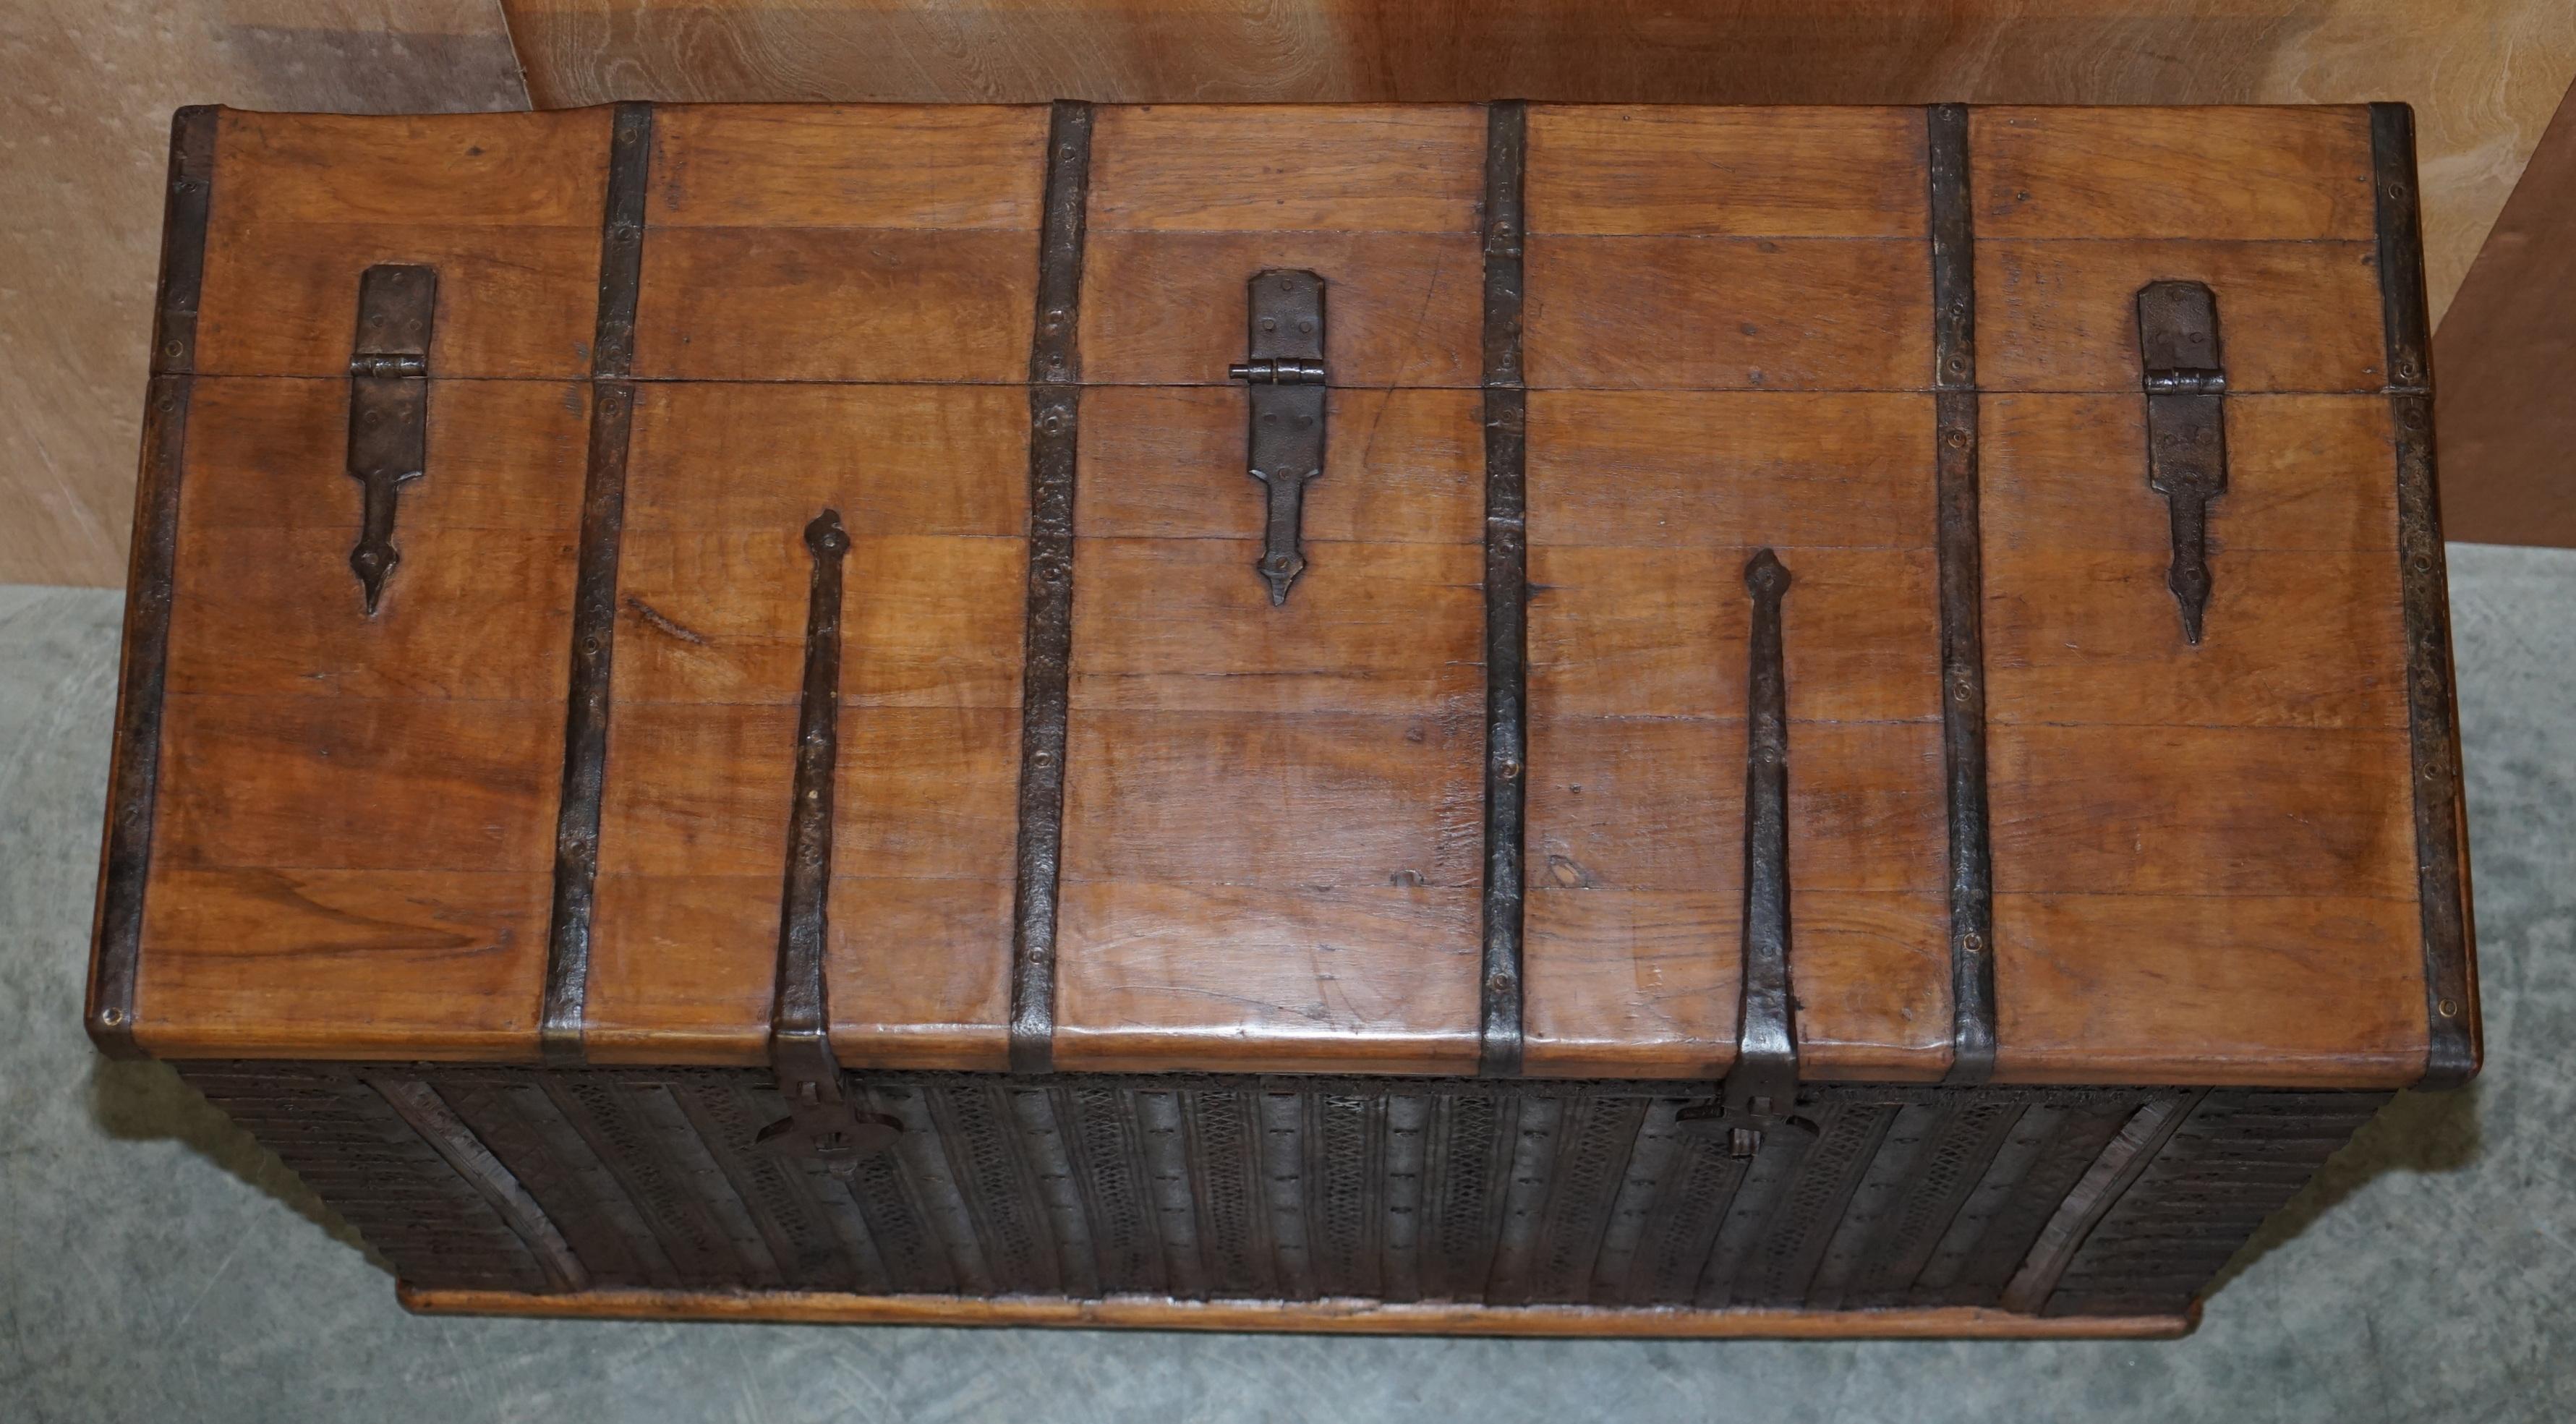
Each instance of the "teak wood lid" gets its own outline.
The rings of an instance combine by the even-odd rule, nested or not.
[[[2465,1079],[2479,1053],[2407,114],[2401,109],[1120,108],[662,107],[413,118],[180,113],[89,1024],[105,1047],[162,1056],[762,1064],[793,1000],[849,1067],[1716,1078],[1762,1042],[1807,1080],[2386,1085]],[[361,544],[392,550],[370,612]]]

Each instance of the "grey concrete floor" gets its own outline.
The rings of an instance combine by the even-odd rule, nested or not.
[[[2576,553],[2455,545],[2452,568],[2489,1051],[2487,1075],[2462,1094],[2402,1097],[2237,1259],[2196,1335],[2177,1343],[1727,1343],[1503,1341],[420,1319],[397,1309],[390,1279],[286,1172],[156,1064],[108,1064],[91,1054],[77,1025],[113,699],[118,597],[87,590],[0,588],[0,1420],[463,1421],[528,1418],[742,1420],[1420,1420],[1895,1420],[2568,1421],[2576,1411],[2576,770]]]

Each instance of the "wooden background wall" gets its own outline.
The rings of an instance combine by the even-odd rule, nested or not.
[[[2418,113],[2433,303],[2440,328],[2441,432],[2453,538],[2576,545],[2576,403],[2563,395],[2576,315],[2576,117],[2550,124],[2576,73],[2576,9],[2563,0],[1528,0],[314,0],[21,0],[0,31],[0,181],[14,197],[0,216],[0,582],[116,584],[122,577],[168,110],[185,102],[382,112],[577,105],[627,98],[674,100],[1418,100],[1495,98],[1745,103],[1930,102],[2142,103],[2411,101]]]

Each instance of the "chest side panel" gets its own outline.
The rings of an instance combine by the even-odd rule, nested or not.
[[[613,727],[602,803],[598,937],[585,1008],[590,1056],[610,1062],[759,1062],[769,1033],[809,626],[810,520],[831,509],[848,535],[839,606],[840,683],[826,947],[835,1045],[855,1062],[991,1069],[1004,1058],[1029,515],[1027,363],[1047,116],[1043,108],[682,108],[658,112],[639,319],[637,404],[618,585]]]
[[[157,800],[134,1026],[146,1050],[514,1057],[530,1052],[544,964],[562,721],[610,135],[607,113],[361,119],[219,112],[202,302],[177,514]],[[379,535],[387,558],[373,590],[356,564]],[[369,286],[390,272],[412,285],[407,296]]]
[[[1918,111],[1536,109],[1531,113],[1529,287],[1530,789],[1526,902],[1529,1060],[1536,1073],[1697,1076],[1722,1072],[1735,1053],[1744,827],[1750,556],[1772,548],[1793,580],[1783,603],[1794,978],[1802,1062],[1809,1077],[1938,1078],[1951,1041],[1944,869],[1929,253],[1923,115]]]
[[[1983,530],[2001,1075],[2006,1077],[2394,1084],[2421,1072],[2425,1040],[2393,446],[2383,343],[2368,114],[2361,110],[2000,110],[1975,110],[1972,132],[1984,438]],[[2137,292],[2151,282],[2204,283],[2215,299],[2226,487],[2207,503],[2205,624],[2194,642],[2179,609],[2174,502],[2152,485]]]
[[[1483,271],[1476,229],[1487,131],[1481,109],[1102,109],[1095,141],[1081,314],[1084,368],[1061,917],[1057,1066],[1432,1071],[1472,1062],[1476,1053],[1483,698],[1482,450],[1477,392]],[[1269,271],[1311,271],[1323,280],[1322,472],[1304,488],[1301,575],[1277,604],[1264,578],[1265,492],[1248,473],[1249,397],[1225,379],[1247,352],[1247,281]]]

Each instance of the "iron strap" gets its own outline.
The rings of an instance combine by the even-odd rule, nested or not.
[[[2383,103],[2371,106],[2378,265],[2383,303],[2387,388],[2395,442],[2401,596],[2405,636],[2415,834],[2429,1051],[2421,1088],[2463,1085],[2480,1070],[2482,1051],[2456,704],[2434,440],[2429,339],[2412,114],[2405,104]]]
[[[196,105],[180,109],[173,117],[154,335],[131,541],[106,827],[83,1024],[97,1047],[111,1058],[141,1058],[134,1022],[142,924],[154,824],[182,476],[196,352],[196,331],[215,166],[219,109]]]
[[[1979,450],[1981,433],[1975,350],[1974,234],[1970,197],[1969,111],[1965,105],[1932,105],[1927,122],[1934,328],[1937,531],[1953,1033],[1949,1082],[1966,1086],[1985,1082],[1993,1070],[1997,1041],[1983,647]]]
[[[600,290],[592,350],[589,430],[572,621],[570,666],[546,976],[539,1016],[539,1051],[548,1064],[569,1065],[583,1061],[594,899],[610,717],[617,586],[635,383],[632,378],[633,331],[640,284],[645,205],[653,129],[652,105],[625,102],[614,113],[602,228]]]
[[[1677,1117],[1677,1127],[1695,1135],[1719,1137],[1737,1159],[1754,1157],[1768,1134],[1785,1128],[1812,1137],[1817,1128],[1797,1115],[1798,1052],[1791,972],[1790,869],[1788,859],[1788,734],[1782,604],[1791,583],[1790,573],[1771,549],[1758,550],[1744,568],[1744,583],[1751,600],[1746,719],[1745,862],[1740,961],[1737,1056],[1712,1103],[1685,1109]]]
[[[1523,917],[1526,759],[1527,558],[1525,509],[1526,401],[1522,372],[1527,106],[1514,100],[1489,106],[1483,223],[1484,290],[1482,387],[1486,467],[1485,504],[1486,733],[1479,1071],[1494,1076],[1517,1076],[1524,1063]]]
[[[1079,311],[1093,117],[1089,104],[1059,101],[1051,113],[1036,313],[1030,360],[1030,521],[1008,1055],[1014,1072],[1044,1072],[1051,1066],[1055,1016],[1057,908],[1061,853],[1072,623],[1073,515],[1080,403]]]

